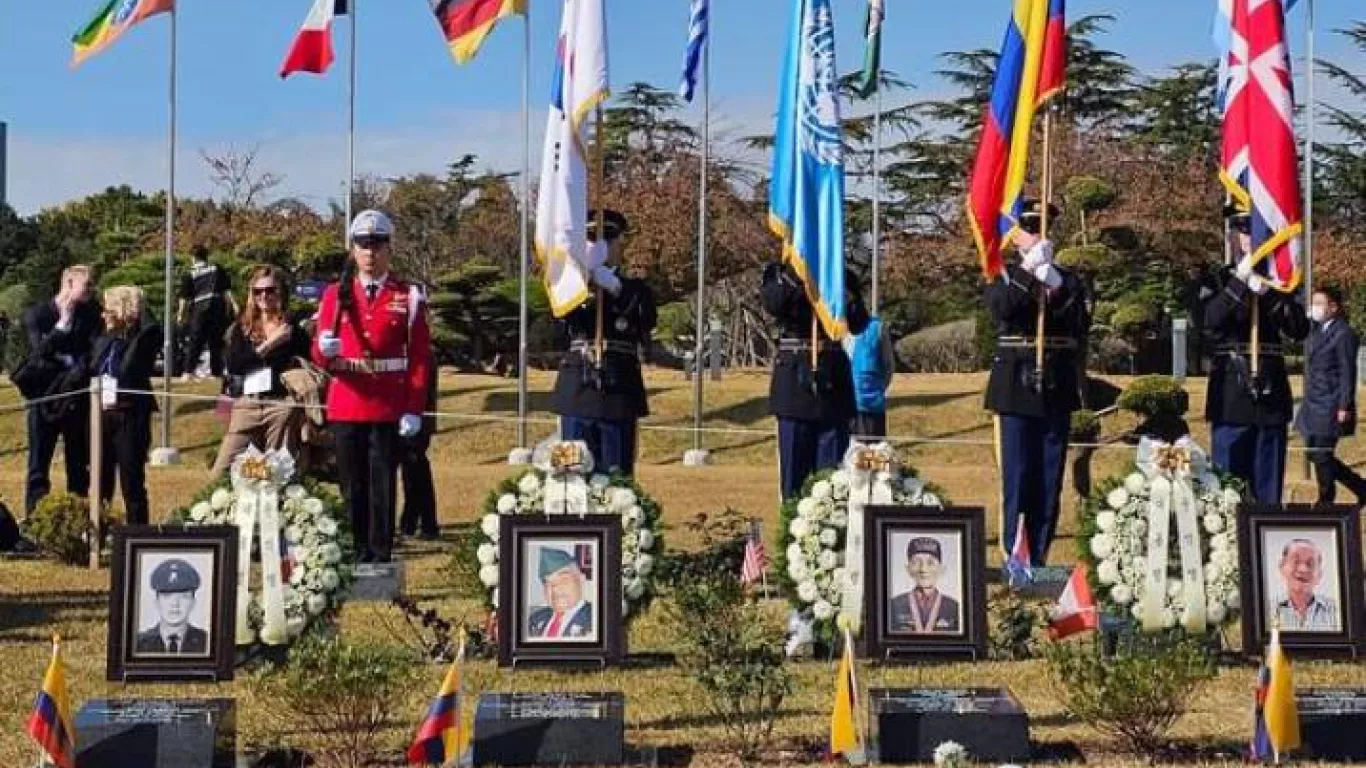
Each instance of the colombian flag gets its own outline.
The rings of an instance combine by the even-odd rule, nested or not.
[[[852,634],[846,629],[844,636],[844,649],[836,680],[836,691],[830,726],[830,752],[832,756],[843,755],[850,764],[863,765],[867,760],[857,724],[858,703],[854,664],[855,664]]]
[[[36,698],[35,709],[27,724],[27,731],[51,761],[60,768],[74,768],[75,756],[74,731],[71,726],[69,701],[67,695],[64,670],[60,655],[60,638],[54,635],[52,659],[45,675],[42,687]]]
[[[1279,764],[1282,753],[1300,747],[1301,739],[1293,678],[1290,663],[1280,644],[1278,627],[1273,627],[1270,641],[1258,677],[1254,708],[1254,734],[1250,748],[1250,759],[1257,761],[1272,759]]]
[[[147,18],[162,12],[174,11],[174,0],[108,0],[96,16],[73,37],[73,68],[110,45],[131,27]]]
[[[463,635],[458,652],[444,680],[437,698],[432,703],[406,755],[408,763],[413,766],[444,765],[449,761],[457,760],[463,751],[467,739],[461,728],[461,670],[465,654]]]
[[[451,53],[459,64],[465,64],[474,57],[488,35],[499,20],[514,14],[526,15],[527,0],[430,0],[432,9],[441,27]]]
[[[986,278],[993,279],[1003,271],[1002,244],[1019,221],[1034,117],[1038,109],[1065,86],[1066,56],[1065,0],[1014,0],[1013,14],[1005,35],[990,100],[985,109],[981,138],[971,177],[967,212]]]

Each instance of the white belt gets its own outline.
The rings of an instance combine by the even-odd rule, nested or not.
[[[407,358],[362,359],[346,358],[334,360],[331,368],[336,371],[372,374],[377,374],[407,371],[409,362]]]

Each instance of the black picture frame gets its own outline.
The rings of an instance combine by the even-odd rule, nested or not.
[[[916,506],[869,506],[865,513],[864,604],[864,650],[868,656],[890,662],[928,656],[946,658],[963,657],[982,659],[986,658],[988,637],[985,575],[985,509],[978,507],[929,508]],[[930,614],[926,631],[903,631],[892,623],[893,600],[901,596],[893,594],[891,567],[898,559],[890,549],[894,535],[901,539],[918,534],[944,541],[956,542],[956,579],[959,595],[956,627],[941,627],[944,631],[934,629],[936,610]],[[941,551],[941,563],[950,559]]]
[[[230,525],[216,526],[119,526],[113,530],[106,675],[109,681],[129,682],[230,680],[234,679],[238,549],[238,528]],[[140,615],[146,615],[142,602],[156,565],[177,557],[192,566],[201,585],[194,593],[195,607],[187,624],[204,635],[203,650],[189,648],[177,654],[147,648],[138,638],[152,631],[141,626]],[[195,626],[194,615],[207,618],[207,628]],[[210,563],[207,577],[200,573],[205,562]],[[198,602],[207,599],[207,605],[198,610]]]
[[[1335,594],[1326,596],[1335,606],[1340,623],[1336,630],[1302,630],[1280,626],[1280,644],[1286,651],[1298,656],[1337,657],[1356,657],[1366,651],[1366,605],[1363,601],[1363,569],[1360,508],[1353,506],[1323,506],[1302,504],[1281,506],[1242,505],[1238,518],[1238,537],[1241,568],[1240,585],[1244,656],[1251,658],[1261,657],[1270,638],[1271,620],[1267,608],[1277,596],[1267,589],[1268,567],[1278,568],[1283,553],[1265,552],[1266,534],[1280,531],[1278,539],[1301,532],[1303,538],[1330,533],[1334,551],[1320,567],[1335,566]]]
[[[621,553],[621,518],[615,515],[557,516],[502,516],[500,540],[498,619],[499,667],[513,667],[522,664],[574,667],[588,665],[608,666],[619,664],[624,656],[624,631],[622,618]],[[591,628],[574,637],[557,640],[534,637],[529,629],[537,624],[535,611],[550,610],[526,597],[537,585],[527,583],[528,560],[534,547],[558,549],[574,558],[584,575],[578,585],[591,587]]]

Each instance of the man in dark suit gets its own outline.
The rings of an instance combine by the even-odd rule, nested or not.
[[[86,368],[94,340],[101,330],[101,313],[93,300],[92,277],[88,266],[76,265],[63,270],[58,294],[52,299],[30,307],[22,316],[29,346],[29,355],[25,365],[32,379],[21,386],[27,397],[62,394],[84,388],[87,384]],[[89,421],[88,398],[78,395],[33,406],[27,412],[28,453],[25,497],[25,513],[32,513],[40,500],[50,492],[50,467],[59,437],[63,440],[68,492],[82,497],[89,491]]]
[[[909,591],[894,596],[891,601],[891,631],[918,634],[958,634],[961,630],[959,602],[943,594],[936,588],[942,571],[942,550],[938,541],[930,537],[915,537],[908,543],[906,569],[915,586]]]
[[[1295,421],[1296,430],[1303,436],[1313,464],[1318,487],[1318,504],[1334,504],[1337,483],[1342,483],[1356,496],[1358,504],[1366,504],[1366,481],[1336,457],[1334,451],[1339,439],[1353,434],[1356,426],[1357,357],[1359,342],[1357,334],[1342,314],[1342,293],[1334,287],[1320,287],[1312,295],[1311,314],[1314,325],[1306,342],[1306,378],[1304,398]]]
[[[141,654],[168,654],[203,655],[208,653],[208,636],[206,631],[188,623],[194,608],[200,577],[196,570],[184,559],[170,558],[158,565],[151,575],[150,586],[156,594],[155,601],[159,620],[157,624],[137,634],[134,653]]]
[[[537,571],[543,584],[547,606],[533,609],[528,618],[527,630],[530,637],[538,639],[592,639],[595,634],[593,606],[583,598],[585,576],[580,564],[573,555],[561,549],[550,547],[541,547]]]

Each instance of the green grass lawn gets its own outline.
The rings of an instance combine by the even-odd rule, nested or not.
[[[28,765],[36,754],[22,730],[48,658],[52,631],[64,635],[72,699],[78,703],[92,697],[233,695],[239,700],[239,740],[243,747],[275,739],[267,701],[255,700],[245,684],[124,686],[104,682],[108,573],[65,567],[46,561],[0,561],[0,766]],[[741,372],[707,385],[705,427],[704,443],[713,452],[714,465],[700,470],[682,467],[681,455],[692,443],[691,387],[678,372],[658,371],[647,376],[653,415],[643,423],[639,480],[664,506],[671,547],[692,545],[681,524],[697,514],[732,507],[765,519],[770,543],[776,535],[777,485],[773,423],[767,414],[767,375],[762,372]],[[438,606],[446,616],[482,624],[482,608],[457,596],[443,571],[454,527],[473,521],[487,491],[509,472],[504,459],[515,441],[516,380],[474,375],[446,375],[441,380],[440,411],[465,415],[442,420],[432,450],[444,541],[410,543],[399,551],[408,565],[409,594]],[[989,416],[981,408],[982,375],[900,376],[890,394],[889,432],[907,439],[901,454],[926,477],[944,486],[954,503],[987,507],[990,562],[1000,562],[995,550],[997,495]],[[467,690],[623,690],[628,696],[628,743],[657,746],[668,762],[701,766],[731,764],[721,752],[722,729],[695,705],[698,693],[676,668],[660,667],[586,675],[504,671],[482,661],[470,665]],[[871,666],[862,671],[869,685],[1009,686],[1023,700],[1033,720],[1032,736],[1050,755],[1081,755],[1087,762],[1117,765],[1142,762],[1139,757],[1116,754],[1109,744],[1062,712],[1041,661],[959,664],[914,668]],[[1249,732],[1253,667],[1228,667],[1204,690],[1175,731],[1180,742],[1203,746],[1196,753],[1202,762],[1234,764]],[[208,401],[180,401],[173,415],[173,441],[185,453],[182,467],[148,470],[154,517],[186,502],[206,482],[221,430]],[[798,663],[799,688],[786,703],[776,732],[780,748],[814,753],[825,739],[834,670],[827,662]],[[22,411],[0,412],[0,495],[14,510],[22,507],[25,439]],[[398,725],[386,733],[396,758],[438,687],[443,668],[430,667],[425,682],[391,704]],[[391,609],[373,604],[350,604],[343,612],[343,631],[349,637],[384,640],[399,618]],[[677,646],[677,633],[657,608],[634,625],[629,645],[634,652],[668,652]],[[1295,668],[1298,685],[1366,685],[1366,666],[1299,663]],[[532,376],[532,442],[554,432],[547,409],[551,375]],[[1069,495],[1053,560],[1072,560],[1076,501]],[[1097,479],[1125,468],[1132,456],[1129,450],[1104,450],[1094,464]],[[1290,462],[1289,497],[1308,501],[1313,492],[1296,455]],[[1115,434],[1133,424],[1126,416],[1106,417],[1106,434]],[[1348,441],[1343,450],[1349,462],[1366,460],[1360,441]],[[1192,381],[1192,413],[1203,408],[1203,381]],[[7,386],[0,390],[0,409],[15,407],[19,396]],[[1208,446],[1208,426],[1194,418],[1196,436]],[[210,386],[200,383],[177,391],[209,396]]]

